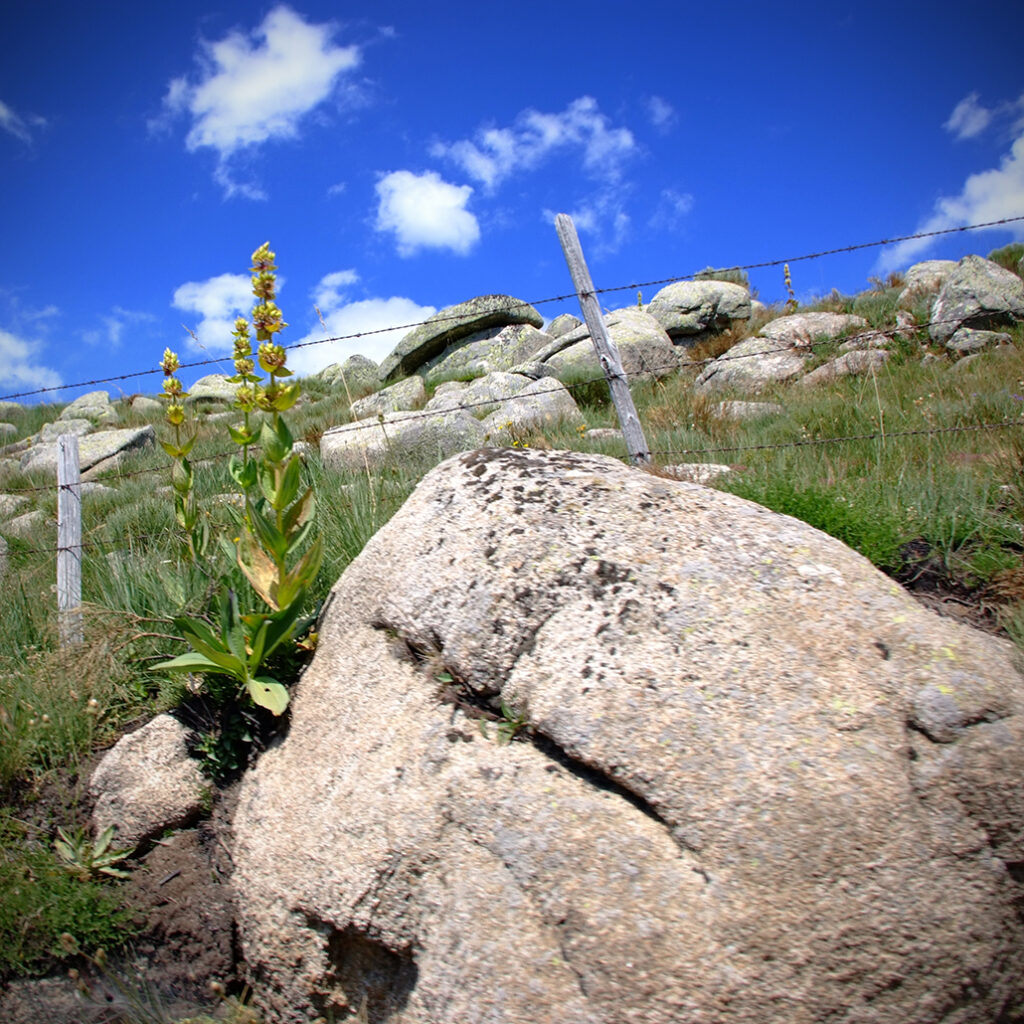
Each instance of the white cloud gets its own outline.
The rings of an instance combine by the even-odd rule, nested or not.
[[[235,31],[218,42],[204,42],[199,60],[202,70],[196,83],[183,76],[170,82],[163,104],[170,113],[187,113],[193,121],[185,142],[190,152],[208,146],[218,154],[218,179],[229,195],[259,193],[255,186],[236,185],[228,171],[228,159],[240,150],[272,140],[296,138],[301,119],[331,96],[343,74],[360,64],[360,50],[357,46],[339,47],[332,43],[333,25],[309,23],[284,4],[271,9],[259,27],[248,35]]]
[[[116,350],[120,345],[126,328],[139,326],[156,321],[156,317],[150,313],[139,311],[134,311],[115,306],[110,314],[101,318],[103,325],[102,329],[95,329],[83,331],[81,335],[86,343],[92,345],[104,345]]]
[[[943,127],[952,134],[958,140],[972,138],[980,134],[987,128],[993,117],[993,112],[979,104],[979,94],[975,92],[970,94],[958,103]]]
[[[628,237],[631,227],[631,220],[625,209],[622,189],[612,187],[595,193],[587,197],[574,209],[568,212],[579,232],[590,236],[587,252],[599,256],[617,251]],[[554,221],[555,211],[545,210],[542,217],[548,224]]]
[[[342,289],[357,282],[359,277],[353,269],[326,274],[313,291],[313,298],[323,317],[327,333],[321,325],[308,333],[299,343],[318,343],[289,351],[289,366],[297,372],[306,375],[314,373],[335,362],[342,362],[353,354],[361,354],[379,363],[389,354],[408,329],[408,325],[421,322],[436,312],[435,307],[419,305],[406,297],[373,298],[351,301]],[[342,337],[347,340],[320,342],[324,337]],[[348,337],[355,334],[379,331],[360,338]]]
[[[201,319],[197,325],[185,325],[197,336],[186,341],[186,347],[193,351],[200,350],[212,355],[232,351],[233,341],[231,334],[237,316],[247,316],[254,302],[250,277],[239,274],[223,274],[200,282],[187,282],[175,290],[172,301],[176,308],[199,315]],[[278,283],[279,289],[283,281],[279,276]]]
[[[39,363],[39,350],[42,346],[40,342],[25,340],[5,330],[0,329],[0,366],[4,367],[0,373],[0,389],[5,393],[13,393],[19,389],[30,389],[56,387],[61,384],[61,378],[54,370]]]
[[[960,193],[956,196],[940,198],[935,205],[933,213],[916,228],[915,234],[1024,215],[1024,133],[1013,144],[1010,151],[1001,161],[999,167],[974,174],[968,177]],[[908,240],[883,250],[876,264],[878,270],[884,273],[905,267],[934,244],[934,238]],[[1024,222],[1004,226],[1019,240],[1024,240]]]
[[[0,100],[0,128],[22,141],[26,143],[31,143],[32,139],[30,127],[44,127],[46,123],[45,119],[37,116],[30,116],[27,120],[18,114],[4,102]]]
[[[655,128],[664,133],[668,131],[678,120],[674,107],[667,101],[659,96],[652,96],[647,102],[648,115]]]
[[[693,195],[689,193],[680,193],[673,189],[663,189],[660,195],[659,202],[655,212],[650,221],[652,227],[673,229],[679,226],[682,221],[691,211],[695,201]]]
[[[633,135],[627,128],[613,128],[592,97],[584,96],[573,101],[563,112],[551,114],[529,109],[519,114],[513,126],[506,128],[486,128],[477,133],[475,140],[462,140],[452,143],[436,143],[431,150],[432,156],[449,158],[491,191],[514,173],[533,169],[558,151],[582,150],[582,165],[593,177],[613,182],[621,177],[622,164],[637,148]]]
[[[446,182],[435,172],[429,171],[421,175],[403,170],[389,173],[380,179],[376,187],[379,198],[376,226],[378,231],[391,231],[395,233],[399,256],[410,256],[421,248],[448,248],[459,254],[466,254],[479,239],[480,231],[476,217],[465,208],[473,190],[469,185],[459,186]]]

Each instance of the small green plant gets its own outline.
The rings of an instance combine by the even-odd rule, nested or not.
[[[1024,256],[1024,243],[1012,243],[990,252],[986,258],[1017,274],[1021,273],[1020,267]]]
[[[237,537],[221,539],[221,546],[230,555],[267,609],[241,613],[235,591],[226,588],[213,598],[211,619],[180,615],[173,621],[192,651],[155,666],[161,671],[227,675],[257,704],[280,716],[290,701],[284,684],[261,670],[275,648],[294,638],[308,622],[301,617],[324,554],[320,536],[311,541],[316,504],[311,486],[302,490],[301,461],[293,451],[293,437],[282,414],[293,406],[299,394],[299,384],[282,382],[292,374],[286,365],[286,350],[273,339],[286,325],[276,302],[275,255],[266,243],[252,255],[252,283],[257,302],[251,315],[259,350],[253,358],[249,323],[243,318],[236,320],[234,331],[235,407],[243,413],[242,422],[227,429],[241,451],[230,459],[230,472],[244,499],[244,510],[237,511]],[[186,535],[186,548],[194,555],[204,550],[203,537],[195,538],[193,475],[186,459],[195,437],[182,440],[179,433],[183,414],[181,385],[171,375],[178,365],[177,357],[169,351],[164,355],[165,393],[170,401],[167,418],[176,431],[174,444],[164,446],[175,462],[172,474],[179,522]],[[269,380],[256,373],[257,362]]]
[[[80,879],[68,873],[48,846],[37,842],[25,827],[3,811],[0,815],[0,981],[13,975],[43,973],[68,954],[58,941],[62,933],[70,933],[88,945],[114,948],[123,944],[133,933],[131,910],[123,906],[119,895],[110,882],[98,878]]]
[[[58,836],[54,844],[56,853],[69,873],[82,881],[88,881],[99,874],[114,878],[129,878],[129,872],[116,866],[134,852],[134,848],[114,849],[112,843],[116,829],[114,825],[110,825],[91,841],[85,829],[78,828],[69,833],[58,826]]]
[[[505,745],[511,742],[519,733],[528,728],[528,719],[525,712],[514,711],[503,699],[500,704],[501,718],[497,727],[497,738],[499,745]]]

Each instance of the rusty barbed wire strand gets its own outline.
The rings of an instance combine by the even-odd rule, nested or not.
[[[1023,215],[986,222],[901,236],[821,250],[813,253],[721,268],[717,272],[761,269],[902,242],[995,227],[1024,220]],[[285,350],[295,350],[334,342],[355,340],[399,330],[407,331],[431,323],[442,323],[463,318],[459,313],[442,318],[436,314],[426,320],[285,345]],[[155,375],[162,372],[158,367],[123,374],[2,395],[0,401],[6,401],[43,394]],[[594,289],[594,295],[645,288],[698,278],[704,270],[665,278]],[[505,308],[511,309],[531,307],[578,298],[575,291],[546,298],[519,302]],[[178,369],[188,369],[219,364],[228,358],[224,357],[181,363]]]

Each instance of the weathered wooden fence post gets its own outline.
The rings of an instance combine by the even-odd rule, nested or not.
[[[81,487],[78,440],[75,434],[62,434],[57,439],[58,462],[58,521],[57,576],[58,618],[61,645],[65,647],[83,642],[81,609],[81,545],[82,537],[81,514]]]
[[[608,382],[612,400],[618,415],[630,459],[633,464],[650,462],[650,454],[622,366],[618,350],[605,325],[573,221],[567,214],[557,214],[555,225],[591,338]]]

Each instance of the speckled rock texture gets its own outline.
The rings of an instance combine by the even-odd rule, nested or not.
[[[934,341],[945,344],[964,326],[985,330],[994,329],[1024,320],[1024,283],[1016,274],[993,262],[976,255],[968,255],[963,258],[945,280],[932,307],[929,333]]]
[[[842,544],[797,521],[703,486],[659,478],[600,455],[484,448],[436,466],[335,586],[316,655],[296,690],[290,734],[245,777],[234,822],[237,905],[242,950],[268,1022],[292,1022],[357,1013],[392,1024],[684,1024],[989,1024],[1024,1014],[1024,947],[1019,886],[1024,848],[1024,683],[1006,643],[936,616]],[[503,746],[494,721],[478,720],[501,703],[529,725]]]
[[[158,835],[166,829],[178,827],[193,820],[199,815],[210,784],[203,778],[197,761],[189,756],[186,744],[188,729],[170,715],[157,716],[141,728],[121,738],[104,757],[91,776],[90,792],[95,802],[93,814],[94,831],[98,834],[111,824],[117,827],[117,845],[128,846]]]

